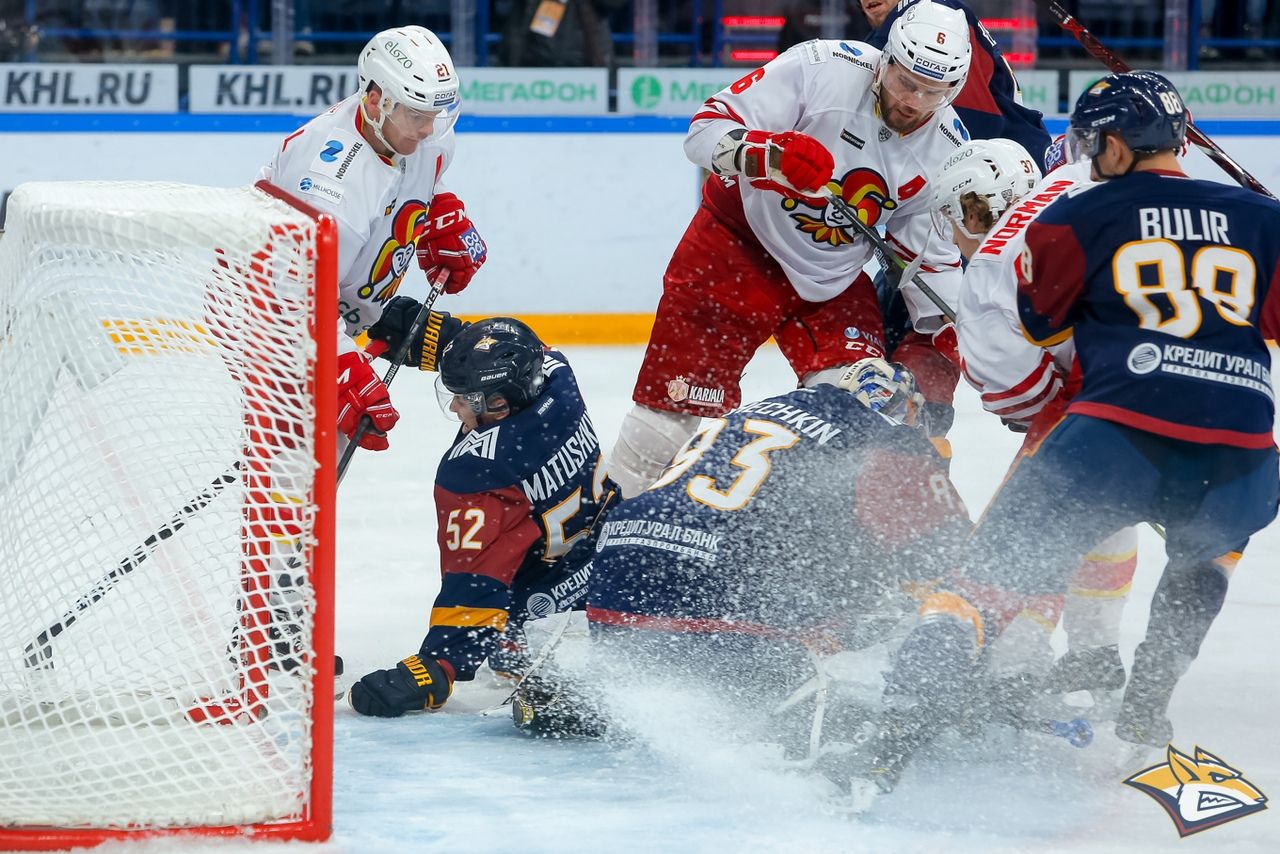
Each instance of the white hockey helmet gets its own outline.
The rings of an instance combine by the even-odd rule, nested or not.
[[[398,107],[409,113],[432,117],[433,128],[430,138],[439,138],[453,126],[460,109],[459,80],[451,57],[437,35],[422,26],[411,25],[384,30],[375,35],[362,50],[357,63],[359,89],[362,95],[375,83],[381,91],[379,120],[375,121],[364,115],[379,140],[390,148],[382,132],[383,125]]]
[[[892,23],[876,77],[877,86],[881,83],[890,62],[927,80],[951,85],[940,107],[951,103],[963,88],[969,69],[972,51],[967,20],[963,11],[926,0],[918,0]]]
[[[974,235],[966,228],[962,198],[971,192],[984,200],[990,212],[992,223],[1033,189],[1041,179],[1040,167],[1022,145],[1008,139],[973,140],[958,149],[946,159],[934,176],[933,209],[935,223],[943,235],[947,236],[953,227],[972,240],[980,240],[985,232]]]

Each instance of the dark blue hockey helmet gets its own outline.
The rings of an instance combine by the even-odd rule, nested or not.
[[[1104,133],[1116,133],[1133,151],[1147,153],[1168,150],[1180,150],[1185,143],[1187,120],[1184,102],[1173,84],[1160,74],[1149,71],[1134,71],[1108,76],[1092,84],[1078,99],[1071,115],[1068,138],[1071,161],[1093,157],[1102,150]]]
[[[494,317],[465,326],[445,347],[439,363],[441,385],[451,394],[464,398],[477,414],[496,411],[494,401],[497,395],[503,397],[505,407],[514,412],[524,408],[538,396],[543,383],[542,367],[545,347],[536,334],[522,321],[509,317]]]

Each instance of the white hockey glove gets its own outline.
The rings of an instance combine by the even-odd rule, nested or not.
[[[923,395],[918,391],[914,377],[908,369],[899,363],[890,363],[881,358],[865,358],[847,368],[836,384],[852,393],[856,399],[891,423],[911,427],[921,426],[924,401]]]

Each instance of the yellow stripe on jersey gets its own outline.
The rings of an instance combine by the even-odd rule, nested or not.
[[[505,629],[509,614],[505,610],[490,608],[473,608],[462,606],[438,607],[432,609],[430,622],[432,627],[440,626],[463,627],[488,627],[500,632]]]
[[[1132,586],[1131,582],[1118,589],[1096,589],[1071,586],[1068,590],[1068,595],[1084,598],[1093,598],[1100,599],[1119,598],[1127,596]]]

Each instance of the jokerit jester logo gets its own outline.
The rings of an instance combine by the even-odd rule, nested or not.
[[[880,221],[883,212],[895,209],[898,203],[890,196],[885,179],[876,170],[860,167],[850,171],[841,180],[829,182],[828,188],[843,199],[865,225],[873,227]],[[784,210],[795,211],[801,207],[818,209],[818,217],[802,211],[790,214],[799,230],[811,236],[814,242],[842,246],[853,242],[852,223],[844,213],[825,199],[809,201],[787,197],[782,202]]]
[[[1166,762],[1143,770],[1122,782],[1151,796],[1166,810],[1182,838],[1266,809],[1267,797],[1235,769],[1221,759],[1197,746],[1192,757],[1183,753],[1170,744],[1167,749]]]

